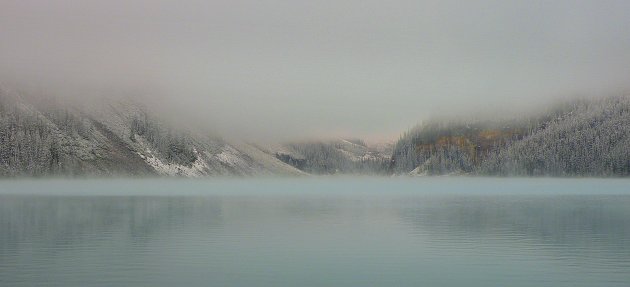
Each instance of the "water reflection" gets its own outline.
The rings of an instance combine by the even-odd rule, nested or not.
[[[429,234],[439,240],[457,239],[463,236],[481,239],[485,238],[528,239],[535,240],[540,244],[561,246],[570,250],[597,249],[614,255],[625,252],[630,258],[630,207],[630,197],[621,195],[604,196],[600,195],[550,196],[504,196],[445,197],[407,203],[405,207],[401,208],[400,215],[403,220],[413,226],[418,234]]]
[[[195,225],[212,226],[219,226],[221,222],[222,205],[220,198],[168,197],[101,197],[79,196],[0,196],[0,258],[5,258],[6,253],[18,251],[21,244],[27,244],[31,249],[33,245],[52,246],[69,246],[91,240],[109,240],[115,235],[123,235],[133,243],[140,244],[157,237],[159,232],[166,230],[176,230],[180,226],[191,224],[193,219]]]
[[[557,286],[625,286],[630,279],[626,272],[630,266],[630,195],[564,195],[560,196],[488,195],[455,196],[451,195],[412,196],[404,194],[390,197],[332,196],[307,197],[278,195],[202,196],[87,196],[0,195],[0,286],[172,286],[176,285],[197,286],[217,285],[222,286],[328,286],[343,283],[350,286],[418,285],[462,286],[508,284],[512,286],[550,285]],[[445,270],[452,273],[448,276],[440,276]]]

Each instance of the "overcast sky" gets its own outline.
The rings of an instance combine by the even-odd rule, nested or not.
[[[576,95],[599,95],[629,91],[630,82],[630,1],[455,1],[291,0],[219,0],[197,1],[135,0],[0,0],[0,72],[3,78],[37,83],[45,90],[79,87],[84,95],[126,90],[147,95],[185,118],[197,119],[228,135],[252,138],[283,139],[302,136],[349,135],[371,138],[394,137],[422,119],[444,113],[469,112],[475,110],[501,110],[532,106],[554,98]]]

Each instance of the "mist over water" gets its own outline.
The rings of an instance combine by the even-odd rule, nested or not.
[[[611,95],[627,92],[630,61],[630,21],[625,12],[630,10],[628,1],[568,1],[507,3],[500,1],[354,1],[177,1],[74,1],[8,0],[0,4],[0,80],[11,86],[28,86],[44,94],[80,98],[127,96],[140,98],[160,108],[162,113],[185,122],[203,123],[227,136],[261,140],[290,139],[307,136],[356,136],[372,139],[393,138],[419,121],[435,115],[467,113],[477,111],[532,109],[558,97]]]
[[[179,180],[55,181],[11,182],[0,189],[0,285],[15,286],[209,286],[332,286],[419,286],[626,286],[630,279],[627,271],[630,266],[630,215],[627,207],[630,202],[626,180],[442,179],[376,179],[338,178],[334,180],[238,180],[201,181]]]

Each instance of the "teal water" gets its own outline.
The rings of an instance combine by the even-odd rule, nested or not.
[[[390,179],[378,178],[331,178],[318,179],[110,180],[48,180],[0,182],[0,286],[572,286],[630,286],[630,181],[617,179],[512,179],[456,178]]]

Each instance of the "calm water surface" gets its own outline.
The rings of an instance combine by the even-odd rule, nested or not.
[[[0,181],[0,286],[572,286],[630,286],[630,181],[610,179],[485,179],[463,178],[389,179],[361,178],[327,178],[323,179],[173,180],[82,180]]]

